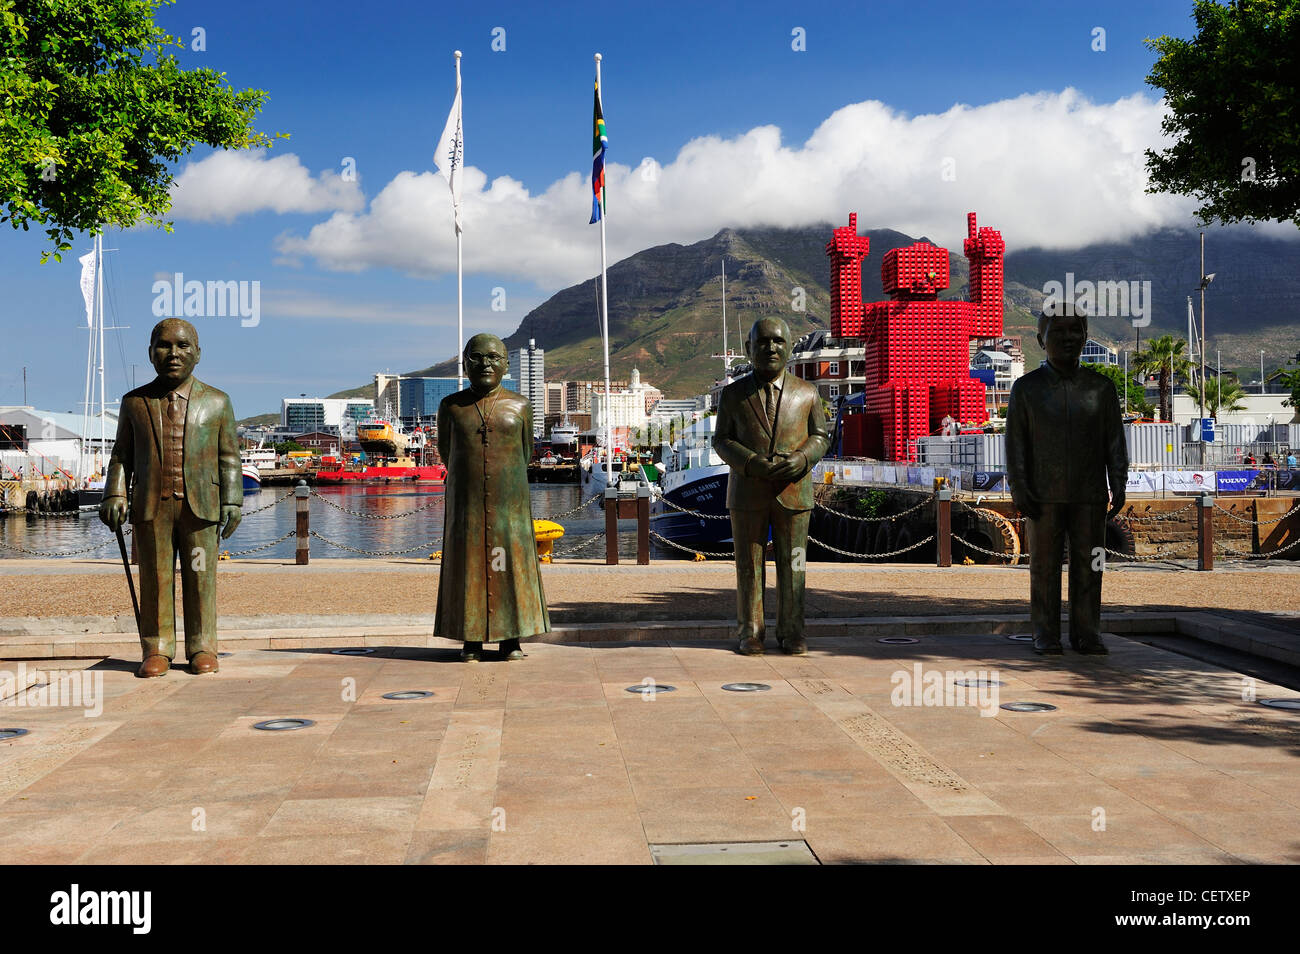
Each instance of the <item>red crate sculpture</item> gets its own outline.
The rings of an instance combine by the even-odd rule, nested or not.
[[[945,415],[962,422],[981,422],[985,415],[984,383],[969,377],[969,339],[999,336],[1003,326],[1003,261],[1006,246],[998,230],[976,227],[976,213],[968,213],[968,236],[962,246],[970,265],[970,301],[938,300],[937,295],[950,284],[948,250],[924,242],[888,251],[882,263],[882,285],[891,300],[868,303],[862,301],[861,263],[869,255],[869,238],[857,235],[856,213],[850,213],[848,226],[835,229],[825,251],[831,260],[831,326],[833,336],[862,338],[865,349],[865,386],[864,413],[872,419],[865,424],[866,456],[899,461],[914,459],[916,438],[937,432]]]

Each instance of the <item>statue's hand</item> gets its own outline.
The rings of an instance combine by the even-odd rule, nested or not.
[[[227,539],[232,535],[242,519],[242,511],[240,507],[236,506],[221,506],[221,521],[224,525],[221,534],[221,539]]]
[[[125,498],[119,497],[112,497],[103,499],[99,512],[100,519],[105,524],[116,534],[127,517],[127,504]]]
[[[1107,513],[1107,519],[1115,518],[1126,503],[1126,493],[1125,489],[1119,489],[1111,492],[1111,505]]]
[[[791,482],[801,477],[805,469],[806,459],[801,452],[796,451],[780,459],[773,462],[774,466],[770,475],[770,479],[786,482]]]
[[[1036,520],[1041,517],[1041,509],[1037,502],[1027,495],[1019,497],[1013,495],[1013,503],[1017,510],[1024,516],[1030,519]]]
[[[750,459],[746,466],[745,470],[746,476],[763,479],[771,479],[774,467],[774,462],[760,456],[757,456]]]

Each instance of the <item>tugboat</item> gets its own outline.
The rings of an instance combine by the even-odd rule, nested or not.
[[[436,457],[436,451],[430,445],[426,429],[418,427],[409,435],[391,411],[391,407],[386,407],[385,414],[373,416],[357,424],[357,438],[365,457],[365,463],[356,470],[347,469],[344,460],[328,461],[335,467],[318,471],[316,477],[318,483],[410,481],[441,484],[445,481],[446,469],[442,464],[427,460],[430,454]]]

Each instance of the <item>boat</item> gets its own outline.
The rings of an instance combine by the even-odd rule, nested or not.
[[[323,456],[315,478],[317,483],[334,484],[353,482],[375,483],[401,481],[440,484],[445,483],[446,469],[437,459],[434,441],[430,440],[432,428],[418,426],[409,434],[388,405],[383,415],[374,415],[356,424],[357,439],[362,451],[361,459],[349,461],[341,457]]]
[[[729,468],[712,447],[716,417],[712,415],[687,426],[675,444],[665,449],[661,459],[660,493],[651,504],[651,527],[666,539],[683,547],[706,550],[727,550],[732,544],[732,528],[728,515],[726,499]],[[705,516],[683,513],[677,508],[694,511]]]
[[[245,493],[257,492],[261,487],[261,471],[275,469],[276,461],[276,455],[274,451],[269,449],[263,449],[259,443],[258,448],[241,451],[241,466],[243,489]]]
[[[578,442],[579,428],[570,422],[566,414],[565,420],[553,426],[550,433],[550,444],[553,449],[576,446]]]
[[[658,478],[658,471],[649,459],[623,453],[616,449],[612,462],[612,474],[621,496],[634,496],[638,485],[654,486]],[[608,484],[607,456],[603,448],[597,447],[587,452],[579,462],[579,476],[580,490],[583,500],[595,495],[603,495]]]

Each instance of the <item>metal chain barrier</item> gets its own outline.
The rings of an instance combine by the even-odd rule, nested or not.
[[[242,556],[251,553],[270,548],[287,539],[296,535],[296,529],[289,531],[277,539],[267,543],[243,550],[237,551],[224,551],[221,555],[232,557]]]
[[[1240,516],[1232,511],[1220,506],[1217,502],[1214,502],[1214,509],[1221,511],[1232,519],[1242,523],[1258,526],[1269,526],[1275,524],[1300,511],[1300,504],[1298,504],[1279,517],[1272,520],[1262,521],[1248,519]]]
[[[1162,550],[1158,550],[1154,553],[1140,555],[1134,554],[1128,554],[1121,551],[1117,551],[1104,547],[1106,553],[1130,562],[1144,562],[1165,560],[1173,558],[1182,559],[1195,559],[1195,553],[1177,556],[1181,552],[1180,548],[1169,548]]]
[[[1223,544],[1216,543],[1216,551],[1248,559],[1266,559],[1300,546],[1300,536],[1295,541],[1282,547],[1271,551],[1256,553],[1252,553],[1245,551],[1240,551]]]
[[[294,495],[294,491],[290,490],[289,492],[273,500],[269,503],[263,506],[250,510],[242,511],[242,517],[246,517],[252,514],[264,511],[270,509],[287,500]]]
[[[678,544],[665,538],[654,530],[649,532],[651,537],[661,543],[687,553],[697,556],[728,558],[733,558],[735,555],[734,551],[722,552],[716,552],[697,550]]]
[[[883,522],[895,520],[914,512],[926,506],[936,498],[937,494],[931,493],[915,506],[895,514],[881,517],[857,516],[841,512],[819,503],[814,506],[818,508],[839,517],[860,522]]]
[[[61,557],[81,554],[99,550],[117,541],[114,536],[105,541],[78,549],[63,551],[41,551],[28,549],[20,546],[0,542],[0,548],[41,557]],[[124,530],[124,536],[133,533],[132,528],[128,526]]]
[[[843,550],[824,543],[809,535],[808,540],[830,551],[857,559],[880,559],[898,555],[918,548],[934,540],[936,534],[932,534],[906,547],[889,552],[874,554],[861,554]]]
[[[1195,507],[1197,502],[1193,501],[1185,506],[1176,510],[1153,514],[1140,516],[1132,514],[1119,514],[1117,519],[1133,522],[1159,522],[1172,520],[1179,515]]]
[[[603,532],[592,536],[587,540],[582,543],[574,545],[573,548],[562,552],[558,550],[553,550],[551,555],[553,561],[557,559],[565,559],[574,557],[581,552],[586,550],[595,543],[603,540]]]
[[[313,490],[310,495],[319,499],[329,506],[335,509],[362,519],[373,520],[384,520],[395,519],[407,516],[430,509],[443,502],[443,498],[437,498],[426,505],[397,513],[389,514],[376,514],[353,510],[340,506],[317,492]]]
[[[694,510],[688,509],[674,503],[668,499],[660,492],[655,498],[669,507],[682,513],[704,519],[730,520],[729,514],[709,514]]]
[[[368,550],[354,547],[336,542],[322,536],[314,530],[308,530],[309,534],[325,543],[340,549],[367,556],[388,556],[401,555],[421,550],[439,547],[442,543],[441,537],[437,540],[407,548],[395,550]]]
[[[1003,559],[1007,559],[1014,563],[1020,560],[1026,554],[1010,554],[990,550],[974,544],[966,540],[954,531],[951,535],[952,539],[972,550],[991,556]]]
[[[570,510],[555,515],[550,517],[540,518],[554,522],[577,513],[602,496],[602,492],[597,492],[592,494],[589,498]]]

